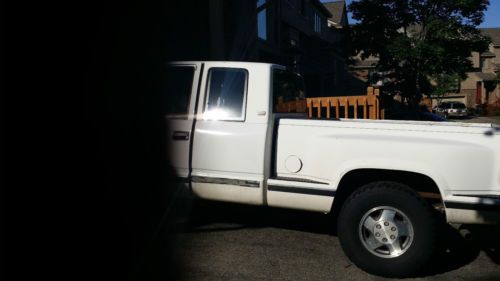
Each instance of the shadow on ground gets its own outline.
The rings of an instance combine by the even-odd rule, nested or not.
[[[194,205],[185,229],[190,232],[233,231],[248,228],[272,227],[312,233],[327,234],[335,236],[334,219],[331,215],[284,209],[249,206],[226,203],[202,201],[197,201]],[[426,277],[444,273],[458,269],[476,260],[480,251],[484,251],[494,263],[500,265],[500,227],[491,225],[465,225],[454,227],[443,222],[439,226],[437,246],[436,253],[433,260],[426,269],[415,277]],[[488,276],[480,280],[490,280]],[[490,279],[497,280],[498,275]]]
[[[445,273],[451,271],[458,269],[474,261],[482,250],[488,256],[493,263],[500,265],[500,243],[498,239],[500,236],[500,227],[495,225],[462,225],[456,227],[443,223],[439,227],[438,242],[435,256],[427,270],[421,273],[418,277],[422,277]],[[476,280],[499,280],[499,276],[486,276]]]
[[[204,201],[195,201],[187,228],[189,232],[227,231],[250,228],[272,227],[306,232],[326,234],[333,234],[333,221],[331,217],[323,214],[296,210],[243,205],[227,203]]]

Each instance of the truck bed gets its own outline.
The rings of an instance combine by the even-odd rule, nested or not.
[[[500,191],[500,132],[494,129],[492,124],[474,124],[455,122],[426,122],[383,120],[346,120],[281,119],[279,122],[276,167],[277,175],[282,177],[307,179],[328,182],[335,187],[344,174],[355,169],[368,169],[376,167],[389,170],[416,171],[429,176],[441,187],[444,194],[451,194],[458,190],[461,194],[483,192],[487,193]],[[304,166],[299,172],[290,172],[285,163],[287,158],[293,155],[298,157]]]

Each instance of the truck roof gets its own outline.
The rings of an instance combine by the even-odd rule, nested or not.
[[[264,65],[275,66],[284,67],[284,66],[277,64],[269,63],[257,62],[237,61],[220,61],[214,60],[216,61],[205,60],[207,61],[171,61],[167,62],[167,65],[174,64],[187,64],[206,63],[226,64],[236,64],[244,66],[247,65],[249,66],[254,65]]]

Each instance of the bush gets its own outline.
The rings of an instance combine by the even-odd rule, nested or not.
[[[467,107],[467,112],[468,116],[472,116],[476,114],[476,109],[471,107],[469,107],[468,109]]]

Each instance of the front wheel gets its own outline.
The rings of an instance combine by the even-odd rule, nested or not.
[[[375,182],[362,187],[351,195],[344,204],[339,215],[338,226],[338,234],[343,249],[347,256],[360,268],[370,273],[390,277],[406,277],[411,276],[420,271],[430,259],[433,253],[435,240],[435,220],[431,206],[413,190],[402,184],[391,182]]]

